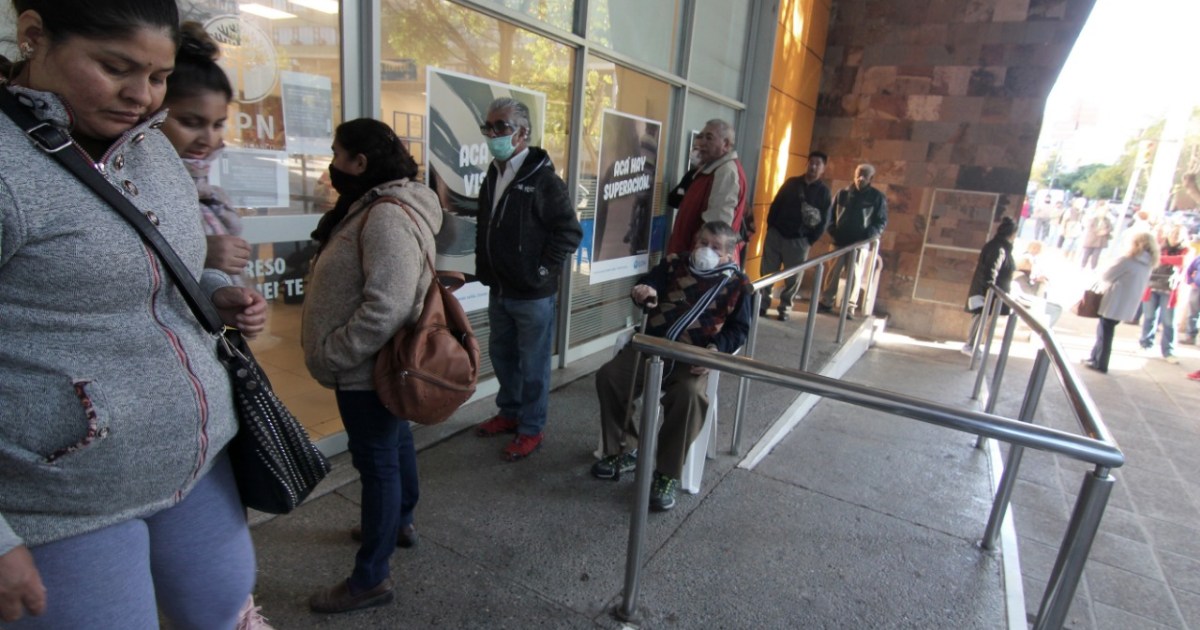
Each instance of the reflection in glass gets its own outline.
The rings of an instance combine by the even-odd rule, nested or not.
[[[590,0],[588,7],[588,40],[663,70],[674,70],[676,45],[679,34],[680,18],[680,2],[676,0]]]

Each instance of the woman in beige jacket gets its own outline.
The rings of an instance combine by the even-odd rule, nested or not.
[[[340,195],[335,207],[323,216],[313,236],[319,245],[304,303],[302,338],[306,364],[314,379],[335,391],[353,462],[362,480],[361,529],[351,533],[362,540],[351,577],[314,593],[309,604],[315,612],[336,613],[389,603],[394,596],[388,561],[396,545],[411,546],[417,542],[412,513],[418,498],[417,467],[412,435],[407,420],[393,416],[384,407],[373,388],[372,371],[378,352],[401,327],[417,319],[433,273],[425,263],[425,253],[434,254],[435,236],[442,223],[442,211],[434,191],[412,180],[417,174],[416,163],[388,125],[371,119],[357,119],[338,126],[333,144],[334,158],[329,168],[331,184]]]

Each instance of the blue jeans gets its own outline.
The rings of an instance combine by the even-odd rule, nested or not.
[[[1162,330],[1161,345],[1161,353],[1164,358],[1172,354],[1174,337],[1174,309],[1168,306],[1170,298],[1170,292],[1151,291],[1148,300],[1143,303],[1142,332],[1140,342],[1142,347],[1147,349],[1153,346],[1156,330],[1161,325]]]
[[[360,474],[362,490],[361,497],[362,542],[356,556],[355,567],[350,580],[355,589],[368,590],[390,576],[389,560],[395,549],[400,528],[412,523],[414,509],[420,496],[415,448],[409,422],[398,418],[387,411],[374,391],[339,390],[335,394],[346,432],[353,465]]]
[[[542,432],[547,420],[548,401],[555,322],[555,296],[528,300],[504,298],[494,292],[490,295],[488,309],[490,332],[489,340],[490,358],[500,387],[495,401],[501,415],[519,421],[518,434],[536,435]]]
[[[12,630],[78,628],[158,628],[160,611],[176,629],[234,628],[240,610],[252,591],[255,578],[255,558],[244,509],[241,503],[227,456],[222,452],[213,467],[181,502],[145,518],[128,520],[109,527],[33,547],[31,552],[47,592],[47,611],[40,617],[26,617],[3,626]]]

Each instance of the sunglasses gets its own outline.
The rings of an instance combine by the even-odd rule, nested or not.
[[[479,126],[480,132],[485,135],[492,134],[499,136],[509,135],[517,128],[506,121],[499,120],[491,123],[485,122]]]

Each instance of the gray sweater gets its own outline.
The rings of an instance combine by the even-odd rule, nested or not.
[[[307,367],[314,378],[325,387],[353,390],[373,390],[372,375],[376,354],[398,329],[418,318],[432,275],[424,259],[427,251],[432,258],[435,251],[434,237],[442,225],[442,210],[436,194],[426,186],[406,180],[396,180],[372,189],[351,207],[316,260],[305,293],[302,329],[302,343]],[[411,209],[418,222],[412,221],[402,207],[387,200],[371,207],[371,203],[381,196],[398,198]]]
[[[1150,253],[1142,252],[1135,257],[1123,256],[1103,273],[1099,286],[1103,294],[1099,311],[1100,316],[1110,319],[1126,321],[1133,317],[1141,300],[1149,279],[1151,268]]]
[[[214,340],[204,332],[159,263],[130,225],[52,158],[33,146],[7,116],[0,115],[0,555],[23,543],[32,547],[154,513],[179,502],[209,469],[214,457],[236,432],[228,376],[216,359]],[[156,213],[162,233],[198,277],[206,251],[195,187],[166,137],[158,129],[165,115],[159,114],[123,135],[100,160],[103,174],[140,209]],[[37,116],[66,128],[70,119],[66,107],[52,94],[9,88],[34,104]]]

